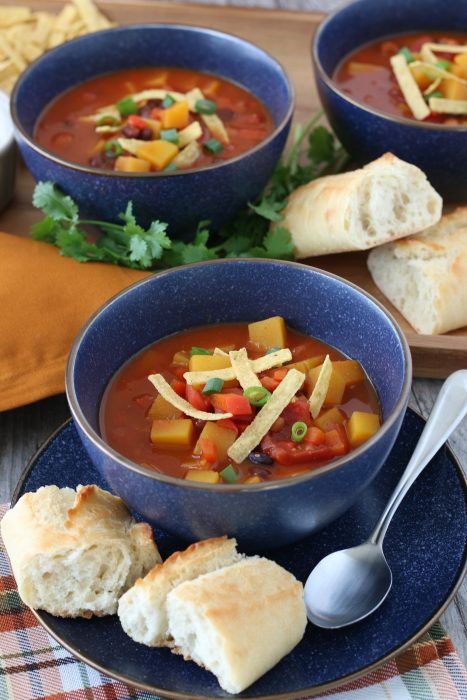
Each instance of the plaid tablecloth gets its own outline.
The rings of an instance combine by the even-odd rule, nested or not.
[[[74,658],[42,628],[30,610],[21,603],[2,541],[0,541],[0,700],[155,700],[158,696],[131,688],[118,681],[114,681]],[[347,700],[467,700],[467,672],[457,655],[450,639],[440,624],[436,624],[418,642],[395,658],[367,676],[319,696],[329,699]],[[6,511],[7,505],[0,505],[0,519]]]

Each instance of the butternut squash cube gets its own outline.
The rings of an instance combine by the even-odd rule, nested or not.
[[[131,156],[119,156],[115,162],[115,170],[125,172],[149,172],[151,167],[150,163],[146,160],[138,158]]]
[[[345,381],[347,387],[363,381],[365,376],[362,368],[359,362],[355,360],[343,360],[341,361],[334,361],[333,364],[334,368],[341,374]]]
[[[301,361],[299,361],[289,364],[283,365],[287,369],[295,369],[306,374],[308,370],[313,368],[323,363],[325,359],[325,355],[321,355],[317,356],[314,356]]]
[[[228,356],[216,355],[192,355],[189,360],[189,372],[200,371],[212,371],[231,367],[230,359]]]
[[[183,414],[182,411],[177,408],[165,399],[164,399],[162,395],[158,394],[151,406],[148,413],[150,417],[157,420],[176,419],[180,418]]]
[[[332,407],[334,408],[329,409],[323,413],[314,421],[314,425],[325,431],[335,424],[342,424],[345,419],[345,414],[336,407]]]
[[[209,470],[189,470],[185,476],[185,479],[197,482],[207,483],[214,484],[218,483],[220,479],[219,473],[215,471]]]
[[[261,479],[259,476],[255,475],[254,476],[248,477],[245,481],[244,483],[249,484],[254,484],[261,483]]]
[[[138,158],[146,160],[157,170],[163,170],[173,159],[177,154],[179,150],[176,144],[164,140],[154,140],[152,141],[142,142],[142,145],[138,148],[137,153]]]
[[[464,75],[460,75],[460,77],[464,77],[467,78],[467,50],[465,53],[461,53],[456,55],[454,58],[454,63],[462,68]]]
[[[434,78],[429,76],[423,67],[416,66],[410,69],[413,76],[417,84],[421,91],[424,91],[432,82]]]
[[[167,419],[161,420],[157,419],[153,420],[150,437],[153,444],[160,444],[184,446],[189,446],[193,440],[193,433],[194,429],[192,419],[179,419],[171,420]]]
[[[165,129],[172,129],[170,128],[180,129],[184,128],[188,125],[189,117],[189,109],[187,101],[180,101],[167,108],[162,111],[160,116],[162,128]]]
[[[249,337],[250,341],[262,346],[265,348],[274,347],[283,348],[287,347],[287,334],[284,319],[279,316],[275,316],[256,322],[248,324]]]
[[[228,460],[227,450],[236,441],[236,431],[221,427],[212,422],[207,422],[201,432],[198,440],[193,451],[193,455],[201,455],[202,451],[202,440],[205,439],[212,440],[215,444],[217,448],[218,463],[222,463]]]
[[[341,403],[344,393],[346,387],[346,383],[344,378],[339,371],[334,368],[334,362],[329,385],[325,400],[324,401],[324,405],[332,405]],[[306,385],[308,396],[310,396],[317,382],[322,366],[320,365],[310,370],[309,369],[306,381]]]
[[[354,411],[349,420],[347,426],[347,432],[349,441],[352,447],[357,447],[366,441],[377,432],[380,426],[380,417],[376,414],[359,411]]]

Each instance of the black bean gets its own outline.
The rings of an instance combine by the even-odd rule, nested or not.
[[[263,452],[258,450],[259,451],[252,451],[248,456],[248,460],[254,464],[269,465],[273,465],[273,460],[270,456]]]
[[[140,132],[141,130],[137,127],[130,125],[127,124],[123,129],[122,131],[122,135],[128,138],[139,138],[140,136]]]
[[[151,114],[152,109],[148,104],[146,105],[145,105],[139,109],[138,110],[138,115],[145,118],[149,118]]]
[[[89,163],[92,167],[111,170],[114,168],[115,161],[115,157],[108,157],[103,151],[90,158]]]
[[[151,140],[153,137],[153,133],[151,129],[147,127],[146,127],[142,129],[138,138],[147,141]]]
[[[265,467],[255,466],[250,469],[250,471],[253,475],[258,476],[262,478],[267,478],[271,476],[271,471]]]

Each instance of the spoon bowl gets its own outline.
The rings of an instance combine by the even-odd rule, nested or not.
[[[308,577],[304,591],[308,620],[322,628],[339,628],[361,620],[378,608],[388,595],[392,585],[392,573],[383,553],[382,545],[388,527],[400,503],[416,479],[467,413],[467,370],[459,370],[448,377],[440,391],[427,422],[409,462],[372,534],[362,545],[332,553],[321,560]]]
[[[392,585],[392,573],[380,546],[368,542],[359,546],[335,552],[322,559],[313,570],[306,583],[304,591],[308,620],[321,627],[331,629],[348,624],[349,611],[352,611],[353,623],[367,616],[381,604],[388,594]]]

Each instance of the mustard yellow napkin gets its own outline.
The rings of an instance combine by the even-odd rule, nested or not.
[[[0,411],[26,404],[63,391],[66,360],[75,336],[90,315],[110,297],[124,288],[150,274],[101,263],[79,263],[72,259],[62,257],[54,246],[5,233],[0,233]]]

